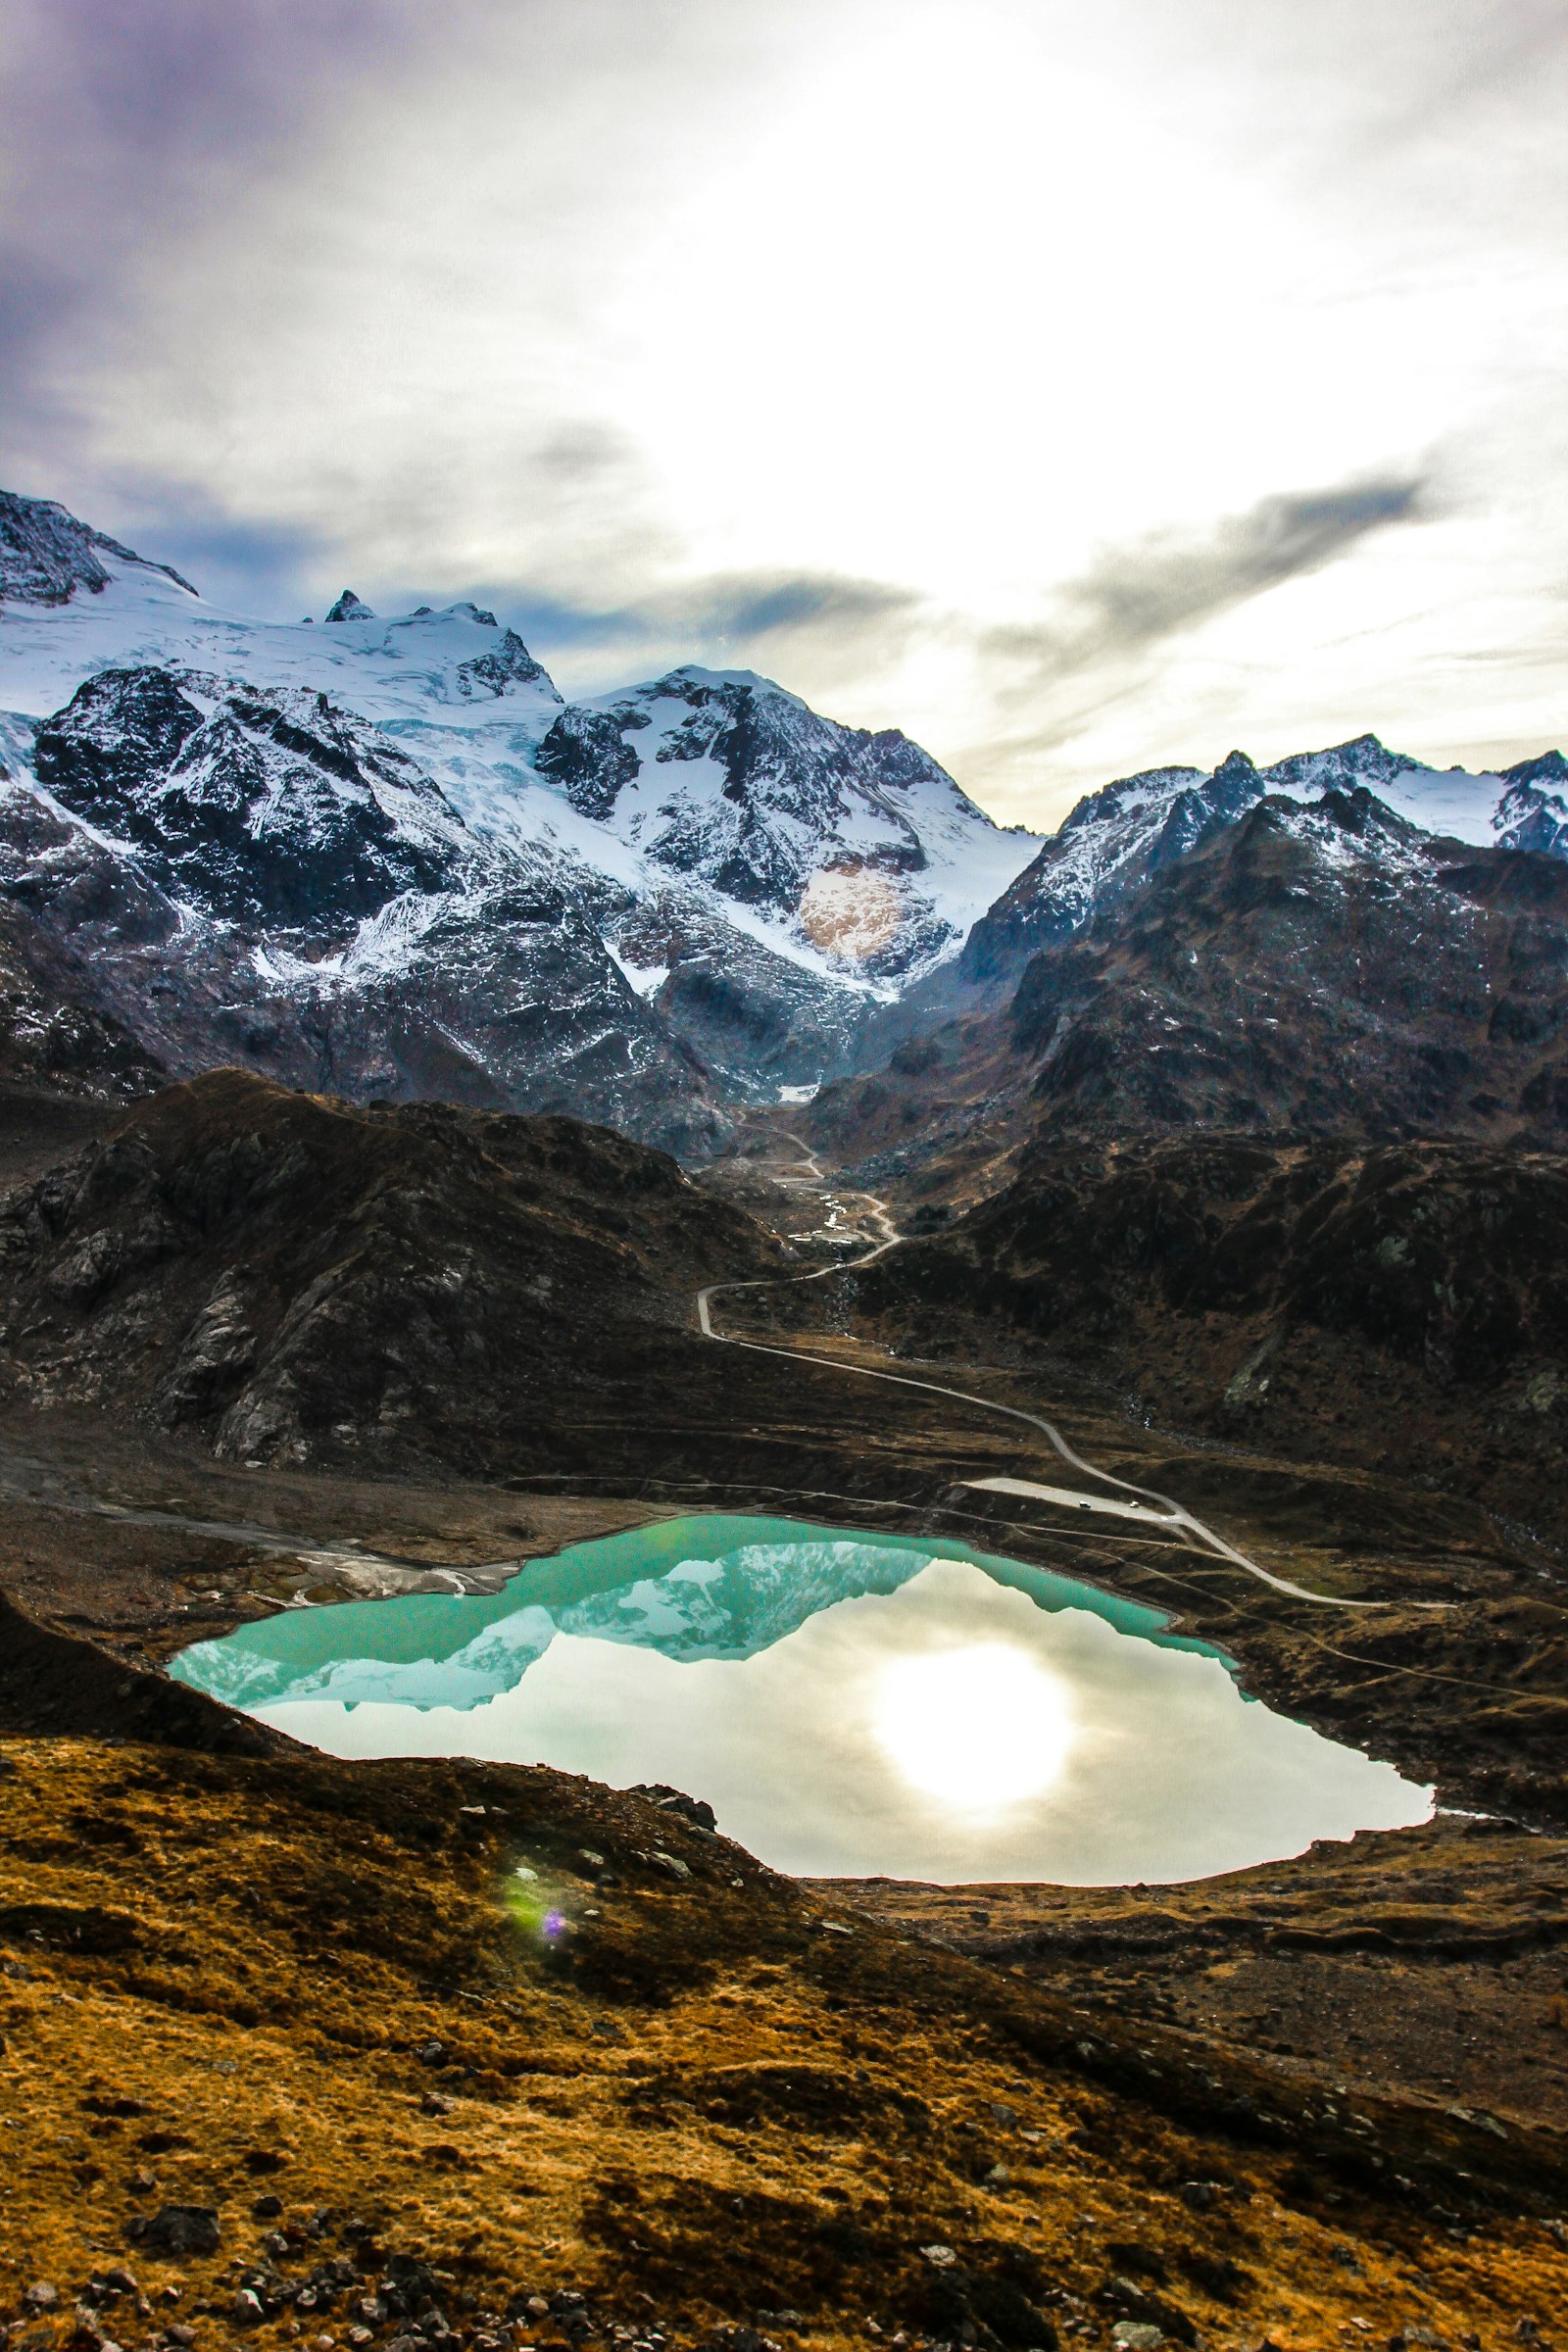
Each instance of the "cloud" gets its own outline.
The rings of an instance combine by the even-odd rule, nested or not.
[[[691,661],[720,666],[753,666],[772,661],[786,667],[809,647],[814,674],[821,675],[823,651],[841,655],[848,673],[880,657],[888,631],[902,637],[918,624],[925,600],[902,586],[830,573],[764,571],[710,574],[612,606],[597,607],[541,593],[525,581],[492,580],[476,593],[505,612],[542,659],[598,653],[606,662],[661,667]]]
[[[880,632],[889,621],[907,621],[922,601],[914,591],[888,583],[818,572],[720,574],[682,589],[677,596],[662,601],[669,617],[686,619],[705,639],[747,645],[760,639],[826,630],[862,639],[869,632]]]
[[[1013,691],[1032,694],[1043,684],[1140,654],[1293,578],[1320,569],[1348,552],[1373,531],[1424,518],[1431,511],[1431,485],[1424,476],[1367,477],[1332,488],[1272,495],[1201,535],[1165,531],[1103,553],[1082,573],[1055,593],[1055,612],[1040,623],[1011,624],[983,632],[981,655],[1021,672]]]
[[[270,610],[289,614],[309,609],[311,600],[303,582],[326,570],[318,535],[276,520],[233,515],[197,488],[184,484],[123,479],[116,501],[115,533],[151,560],[171,563],[212,603],[242,612]],[[101,527],[102,515],[86,517]]]
[[[12,403],[74,330],[82,334],[119,296],[127,261],[177,238],[270,164],[359,77],[408,62],[435,29],[410,0],[18,0],[9,13],[0,96],[7,127],[8,226],[0,237],[0,313],[7,320],[3,354]]]

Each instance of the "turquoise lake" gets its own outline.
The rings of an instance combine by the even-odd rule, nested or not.
[[[1160,1613],[1041,1569],[938,1540],[874,1536],[789,1520],[713,1515],[665,1521],[527,1564],[498,1595],[421,1595],[288,1611],[183,1652],[170,1667],[176,1677],[336,1756],[459,1755],[557,1766],[618,1786],[665,1782],[712,1803],[721,1829],[777,1869],[805,1875],[884,1875],[945,1883],[1032,1880],[1087,1885],[1185,1880],[1295,1854],[1314,1840],[1428,1819],[1433,1792],[1246,1697],[1221,1652],[1170,1631]]]

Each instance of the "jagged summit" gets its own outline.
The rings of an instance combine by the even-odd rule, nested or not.
[[[1269,797],[1315,807],[1331,795],[1372,794],[1392,815],[1422,832],[1468,845],[1568,852],[1568,764],[1551,751],[1497,773],[1437,768],[1387,747],[1370,731],[1340,745],[1294,755],[1261,768],[1244,751],[1234,750],[1209,774],[1193,767],[1163,767],[1117,780],[1079,801],[1059,831],[971,931],[960,965],[967,978],[987,982],[1019,972],[1031,955],[1083,929],[1171,863],[1195,850]]]
[[[453,880],[466,850],[465,830],[431,780],[379,731],[298,690],[269,695],[148,667],[98,673],[39,731],[34,773],[61,806],[134,848],[146,874],[225,923],[239,922],[340,945],[401,894],[426,894]]]
[[[864,1020],[947,956],[1038,845],[995,827],[932,760],[900,733],[841,726],[756,673],[687,665],[623,694],[569,708],[518,633],[470,599],[383,616],[346,586],[320,625],[255,621],[214,607],[55,509],[27,528],[55,565],[0,612],[0,742],[11,776],[0,798],[0,890],[24,906],[38,955],[70,959],[74,991],[170,1071],[199,1068],[215,1054],[317,1087],[576,1109],[687,1148],[722,1132],[722,1097],[758,1098],[849,1066]],[[90,897],[106,913],[96,929],[74,910]],[[70,595],[72,565],[95,592]]]
[[[564,710],[539,746],[534,768],[577,811],[663,875],[687,877],[777,928],[781,946],[863,979],[894,981],[953,953],[978,906],[1003,887],[1029,852],[1030,836],[998,830],[934,760],[896,729],[873,731],[842,725],[815,712],[798,696],[754,672],[686,665],[637,687]]]
[[[1553,749],[1533,758],[1519,761],[1498,772],[1509,785],[1568,785],[1568,760],[1560,750]]]
[[[369,620],[377,617],[372,610],[351,588],[345,588],[323,617],[329,623],[339,623],[352,620]]]
[[[169,564],[149,563],[124,546],[81,522],[58,502],[27,498],[0,490],[0,602],[45,608],[68,604],[79,587],[100,595],[114,576],[102,558],[161,575],[195,597],[198,591]]]

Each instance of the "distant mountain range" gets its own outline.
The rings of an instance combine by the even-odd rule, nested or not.
[[[1328,795],[1369,791],[1390,811],[1420,832],[1472,846],[1568,854],[1568,761],[1555,750],[1492,775],[1437,769],[1387,749],[1368,734],[1329,750],[1294,756],[1262,770],[1238,750],[1209,774],[1186,766],[1156,769],[1114,782],[1079,803],[1057,833],[973,928],[961,956],[964,973],[981,980],[1019,970],[1033,953],[1064,939],[1125,899],[1158,872],[1211,842],[1267,798],[1312,806]]]
[[[1214,769],[1157,768],[1088,795],[1052,839],[999,828],[906,736],[840,726],[760,676],[688,667],[616,695],[568,706],[517,635],[471,603],[382,618],[346,590],[320,621],[260,623],[215,610],[170,567],[145,561],[50,503],[0,496],[0,1074],[125,1094],[224,1061],[359,1101],[437,1096],[479,1106],[576,1111],[694,1155],[720,1144],[739,1104],[820,1094],[813,1130],[840,1152],[897,1173],[957,1150],[977,1171],[1040,1132],[1101,1135],[1184,1128],[1464,1134],[1556,1144],[1568,1124],[1568,762],[1554,750],[1494,775],[1434,769],[1365,737],[1260,768],[1239,751]]]

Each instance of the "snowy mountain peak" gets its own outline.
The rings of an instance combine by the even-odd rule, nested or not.
[[[345,588],[324,615],[326,623],[341,623],[353,620],[369,620],[376,617],[372,610],[351,589]]]
[[[97,673],[39,732],[33,757],[36,779],[60,808],[87,821],[99,838],[122,842],[154,880],[220,919],[341,938],[404,891],[430,892],[450,882],[466,847],[461,822],[430,778],[375,729],[334,708],[324,695],[291,690],[267,694],[227,681],[150,666]]]
[[[1514,787],[1538,786],[1544,787],[1568,785],[1568,760],[1560,750],[1553,749],[1536,757],[1518,762],[1498,772],[1505,782]]]
[[[678,876],[776,926],[785,952],[804,952],[823,964],[878,980],[906,975],[950,954],[980,906],[1017,870],[1033,845],[1028,835],[1000,833],[938,763],[899,732],[859,730],[822,717],[798,697],[754,673],[684,666],[657,680],[563,710],[539,745],[534,768],[572,808],[668,878]]]
[[[148,563],[128,549],[79,521],[57,502],[31,499],[0,491],[0,602],[46,608],[69,604],[78,588],[100,595],[115,575],[102,560],[106,556],[122,564],[161,575],[193,597],[198,592],[169,565]]]
[[[1568,761],[1552,751],[1498,774],[1441,769],[1389,749],[1370,732],[1335,747],[1292,756],[1260,769],[1245,752],[1232,751],[1216,769],[1161,768],[1115,781],[1082,800],[1026,871],[974,927],[961,965],[968,977],[985,981],[1014,970],[1033,953],[1079,930],[1135,888],[1268,798],[1320,808],[1331,796],[1372,795],[1384,813],[1428,836],[1568,857]]]
[[[1326,750],[1292,756],[1262,771],[1271,790],[1311,791],[1338,786],[1367,785],[1375,789],[1397,784],[1402,777],[1433,775],[1436,771],[1408,756],[1389,751],[1375,734],[1369,732]]]
[[[58,510],[11,501],[14,574],[28,590],[0,609],[0,867],[66,940],[73,920],[63,875],[87,874],[106,906],[128,892],[144,950],[115,935],[99,975],[121,1020],[172,1068],[213,1051],[330,1086],[575,1107],[670,1138],[710,1133],[718,1089],[755,1099],[845,1067],[877,1008],[946,957],[1040,845],[1034,836],[994,826],[937,762],[899,731],[839,725],[758,673],[695,665],[570,709],[517,633],[471,600],[382,615],[345,587],[322,625],[258,621],[218,608]]]

